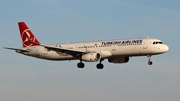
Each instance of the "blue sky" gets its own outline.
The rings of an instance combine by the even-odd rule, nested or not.
[[[0,101],[7,101],[57,101],[61,100],[66,101],[78,100],[79,101],[92,101],[100,100],[107,101],[111,100],[116,101],[122,100],[127,101],[179,101],[180,97],[180,63],[179,54],[180,48],[178,44],[180,41],[180,13],[179,0],[115,0],[14,0],[2,0],[0,4],[0,36],[1,55],[0,72]],[[4,50],[3,47],[21,47],[21,42],[19,34],[19,30],[17,24],[18,21],[25,21],[29,27],[39,40],[43,43],[58,43],[84,41],[135,38],[147,37],[147,36],[160,39],[169,46],[170,50],[164,54],[152,57],[153,65],[148,67],[146,57],[131,57],[129,63],[125,64],[113,64],[103,61],[105,68],[102,70],[97,70],[95,66],[98,63],[86,63],[86,67],[83,69],[78,69],[76,65],[79,61],[68,61],[56,62],[52,61],[42,60],[24,56],[8,50]]]

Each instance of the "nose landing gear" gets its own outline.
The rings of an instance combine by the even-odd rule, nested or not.
[[[151,55],[147,55],[148,61],[148,65],[152,65],[153,63],[151,60]]]

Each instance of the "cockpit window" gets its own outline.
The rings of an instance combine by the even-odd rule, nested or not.
[[[164,44],[161,42],[159,42],[159,44]]]
[[[153,42],[153,44],[164,44],[161,42]]]

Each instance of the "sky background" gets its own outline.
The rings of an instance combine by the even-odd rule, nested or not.
[[[0,101],[81,101],[151,101],[179,101],[180,97],[180,61],[179,56],[180,49],[179,45],[180,41],[180,0],[0,0],[0,52]],[[58,43],[82,41],[91,41],[113,39],[140,38],[147,37],[147,36],[160,39],[169,46],[170,50],[165,54],[154,56],[152,57],[153,65],[151,66],[147,65],[147,57],[131,57],[129,63],[125,64],[114,64],[110,63],[106,60],[102,62],[105,66],[103,70],[96,70],[96,63],[85,63],[86,67],[82,69],[77,68],[76,66],[79,61],[50,61],[38,59],[21,55],[11,51],[3,49],[3,47],[22,47],[17,22],[24,21],[35,35],[41,43]]]

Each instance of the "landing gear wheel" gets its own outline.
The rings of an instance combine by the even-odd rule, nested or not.
[[[104,65],[100,63],[104,60],[104,58],[103,60],[101,57],[100,62],[99,64],[96,65],[97,69],[103,69],[104,67]]]
[[[97,69],[103,69],[104,67],[104,65],[100,63],[96,65]]]
[[[148,65],[152,65],[154,63],[152,61],[148,61]]]
[[[78,68],[84,68],[85,65],[83,64],[85,63],[79,62],[77,65]]]

